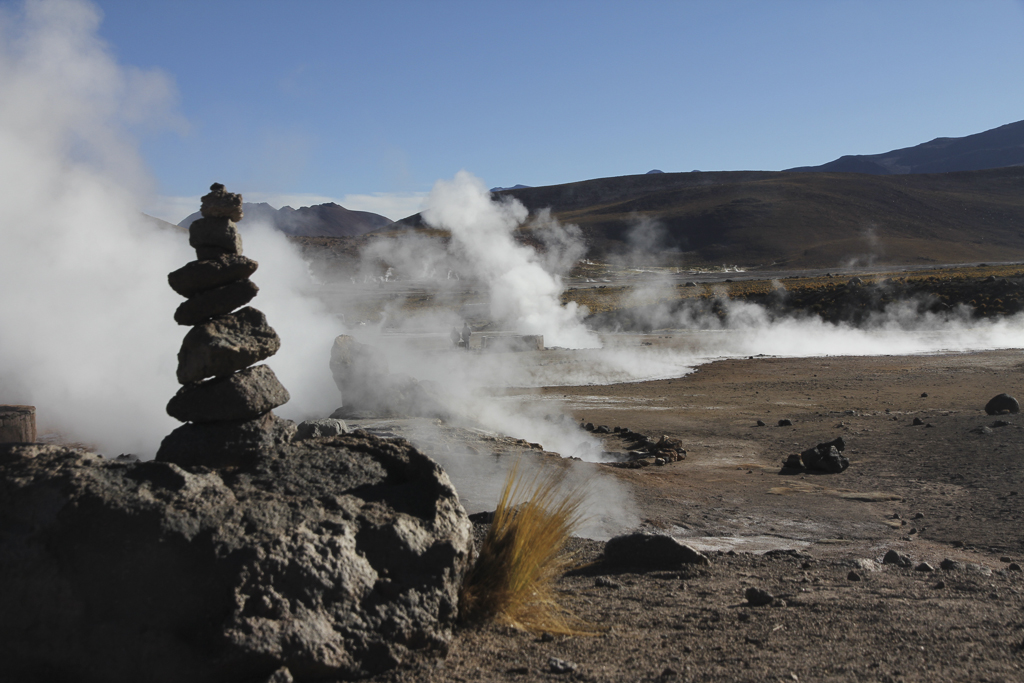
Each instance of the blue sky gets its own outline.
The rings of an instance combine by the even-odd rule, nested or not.
[[[177,127],[140,131],[141,149],[164,201],[149,210],[175,222],[195,209],[195,200],[214,179],[252,200],[299,204],[330,200],[397,218],[412,212],[435,181],[467,169],[490,186],[545,185],[649,171],[776,169],[826,162],[844,154],[876,153],[944,136],[965,136],[1024,118],[1024,1],[747,1],[687,2],[563,0],[505,2],[268,0],[97,0],[104,17],[98,32],[121,65],[165,71],[176,88]]]

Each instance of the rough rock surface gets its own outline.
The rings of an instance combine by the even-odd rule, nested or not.
[[[214,248],[225,254],[242,254],[242,244],[241,237],[234,222],[226,218],[204,218],[194,221],[189,228],[190,237],[189,242],[191,246],[197,249],[204,248]]]
[[[183,422],[207,422],[254,419],[288,402],[291,397],[268,365],[250,367],[228,376],[184,385],[169,402],[167,408],[168,414]]]
[[[240,221],[243,217],[243,200],[240,194],[226,192],[224,184],[215,183],[210,186],[210,193],[201,197],[201,215],[205,218],[226,218],[232,221]]]
[[[180,384],[186,384],[210,377],[227,375],[271,356],[280,348],[280,339],[268,323],[263,313],[252,307],[246,307],[234,313],[218,317],[195,327],[186,334],[178,355],[177,377]]]
[[[831,473],[840,473],[849,467],[849,460],[841,454],[845,449],[845,441],[840,437],[830,442],[822,443],[804,451],[799,455],[805,468],[809,470]]]
[[[232,282],[250,277],[257,270],[258,262],[237,254],[226,254],[214,259],[191,262],[168,275],[168,282],[173,290],[182,296],[190,297],[206,290],[216,288]]]
[[[201,466],[208,467],[231,467],[247,464],[262,453],[283,447],[293,439],[295,432],[294,424],[269,412],[259,417],[249,420],[221,421],[204,423],[194,422],[180,426],[163,439],[156,455],[157,461],[170,462],[185,467]]]
[[[648,569],[668,569],[677,568],[683,564],[708,565],[709,561],[707,557],[667,535],[638,532],[614,537],[607,542],[604,551],[604,562],[610,566],[630,567]]]
[[[215,471],[154,461],[125,463],[50,445],[0,445],[0,659],[6,680],[79,681],[83,683],[264,681],[277,674],[296,680],[347,680],[392,668],[415,648],[445,646],[456,611],[456,595],[470,549],[470,525],[447,476],[437,464],[408,445],[358,433],[316,442],[315,447],[287,443],[252,460],[247,467]]]
[[[1020,413],[1020,407],[1018,401],[1013,397],[1004,393],[995,396],[985,405],[985,412],[989,415],[994,415],[1006,412],[1013,413]]]
[[[303,421],[297,426],[296,435],[297,440],[316,438],[325,438],[343,435],[348,431],[346,423],[342,419],[326,418],[320,419]]]
[[[226,314],[250,302],[260,290],[251,280],[244,279],[197,294],[182,303],[175,312],[174,319],[179,325],[197,325],[213,317]]]

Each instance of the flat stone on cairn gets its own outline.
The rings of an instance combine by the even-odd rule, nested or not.
[[[31,443],[36,441],[35,407],[24,405],[0,405],[0,443]]]
[[[166,406],[169,415],[187,423],[164,438],[156,459],[181,465],[205,465],[213,467],[234,464],[269,444],[288,439],[294,428],[290,422],[278,419],[271,411],[289,400],[289,395],[268,366],[249,367],[273,355],[280,347],[280,339],[259,310],[246,306],[258,293],[258,287],[248,279],[259,264],[241,255],[242,241],[234,222],[242,218],[242,196],[226,192],[222,184],[216,183],[202,200],[201,217],[190,225],[190,245],[196,249],[197,260],[169,274],[168,281],[173,290],[186,297],[173,316],[178,324],[194,326],[185,336],[178,357],[177,380],[184,385]]]

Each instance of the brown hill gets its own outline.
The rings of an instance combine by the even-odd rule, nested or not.
[[[723,264],[800,267],[826,267],[857,263],[947,263],[1024,260],[1024,166],[971,172],[881,176],[847,173],[732,172],[656,174],[597,179],[562,185],[501,191],[496,196],[514,196],[534,213],[546,207],[563,223],[574,223],[581,227],[593,258],[604,259],[632,254],[642,261],[692,265]],[[423,226],[418,214],[392,227]]]

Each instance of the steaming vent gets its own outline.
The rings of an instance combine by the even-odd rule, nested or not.
[[[183,341],[178,356],[177,379],[183,386],[168,403],[167,414],[187,424],[173,431],[162,443],[156,459],[184,465],[210,465],[227,464],[275,439],[278,432],[287,432],[290,424],[274,416],[271,411],[291,398],[268,365],[252,365],[275,354],[280,347],[280,339],[261,311],[247,305],[260,290],[249,278],[259,263],[242,255],[242,241],[235,222],[242,219],[242,195],[225,192],[224,185],[213,183],[210,193],[202,197],[201,216],[189,226],[189,244],[196,249],[197,259],[168,275],[170,287],[188,299],[179,306],[173,317],[178,324],[192,326]]]

